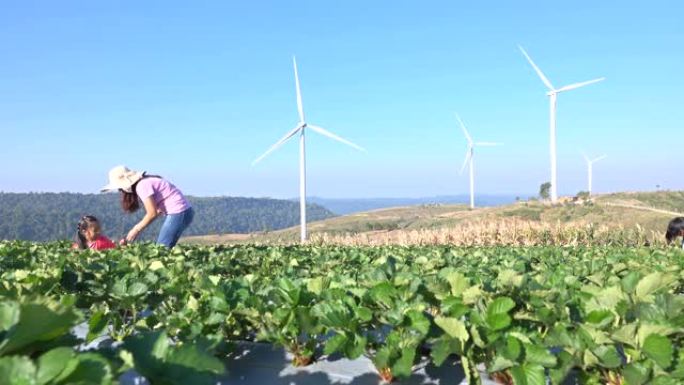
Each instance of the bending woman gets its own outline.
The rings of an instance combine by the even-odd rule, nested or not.
[[[134,241],[142,231],[160,215],[166,216],[157,239],[158,243],[170,248],[175,246],[184,230],[191,224],[194,217],[194,211],[188,201],[177,187],[161,177],[131,170],[124,166],[117,166],[109,171],[109,184],[100,191],[120,191],[122,208],[125,212],[132,213],[138,210],[142,201],[145,211],[145,215],[140,222],[133,226],[126,236],[125,241],[130,242]]]

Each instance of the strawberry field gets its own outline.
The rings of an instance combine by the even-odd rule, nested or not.
[[[376,248],[325,246],[260,247],[256,246],[180,246],[170,251],[153,245],[136,245],[105,252],[72,252],[67,243],[39,244],[19,242],[0,242],[0,384],[114,384],[121,374],[133,368],[152,384],[215,384],[225,371],[225,363],[232,359],[235,345],[245,341],[267,342],[291,352],[294,366],[305,366],[332,356],[369,357],[383,381],[400,381],[411,374],[417,361],[426,358],[439,367],[450,357],[458,357],[469,384],[479,384],[483,375],[501,384],[536,385],[571,383],[621,385],[684,384],[684,254],[678,249],[603,247],[410,247],[388,246]],[[88,344],[105,336],[111,343],[88,348]],[[78,325],[88,330],[80,340],[71,331]]]

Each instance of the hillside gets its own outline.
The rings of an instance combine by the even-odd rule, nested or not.
[[[0,239],[16,239],[36,241],[48,241],[62,239],[70,239],[74,236],[77,222],[85,214],[95,215],[103,224],[104,233],[112,238],[121,238],[143,216],[143,209],[134,214],[125,214],[120,207],[118,194],[31,193],[0,193]],[[185,233],[189,235],[233,233],[246,233],[258,231],[283,229],[295,225],[299,220],[299,203],[286,200],[222,197],[188,197],[196,212],[195,220]],[[308,209],[309,218],[313,221],[333,217],[332,213],[323,207],[311,204]],[[150,239],[157,234],[162,222],[158,220],[143,233],[143,239]]]
[[[464,205],[423,205],[382,209],[332,218],[308,225],[312,239],[348,243],[363,243],[386,242],[418,236],[441,236],[452,237],[468,229],[469,235],[479,227],[483,231],[500,232],[502,228],[513,226],[532,228],[541,230],[561,226],[581,228],[591,225],[607,230],[637,229],[656,241],[664,233],[667,223],[673,216],[684,215],[684,192],[668,192],[620,193],[596,196],[590,201],[572,202],[571,198],[558,205],[551,205],[536,201],[526,201],[504,206],[470,209]],[[299,229],[295,227],[279,231],[238,236],[231,234],[203,237],[188,237],[183,241],[193,243],[221,243],[264,242],[287,243],[296,241]]]

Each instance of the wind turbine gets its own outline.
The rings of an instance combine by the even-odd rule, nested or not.
[[[530,64],[548,89],[547,95],[550,97],[550,147],[551,169],[551,199],[553,203],[556,203],[558,199],[557,190],[557,168],[556,145],[556,111],[557,97],[558,93],[571,90],[602,81],[604,77],[582,82],[576,83],[558,88],[556,89],[532,60],[523,47],[519,45],[519,48]]]
[[[583,156],[587,164],[588,170],[588,192],[590,197],[592,193],[593,165],[594,163],[604,159],[607,158],[607,155],[603,155],[593,159],[590,159],[586,154],[582,153]]]
[[[365,149],[322,128],[321,127],[306,123],[304,115],[296,61],[293,55],[293,61],[299,122],[295,128],[289,132],[252,163],[253,166],[280,147],[296,134],[300,135],[300,209],[300,222],[301,226],[300,233],[300,238],[301,242],[305,242],[307,238],[306,217],[306,165],[305,142],[305,135],[306,129],[310,129],[320,134],[347,145],[361,151],[365,151]]]
[[[473,208],[475,207],[474,198],[474,148],[478,146],[495,146],[502,145],[501,143],[485,142],[474,142],[465,125],[458,114],[455,115],[460,125],[467,140],[468,144],[467,150],[463,165],[461,169],[459,174],[462,175],[464,170],[467,165],[469,165],[470,179],[470,207]]]

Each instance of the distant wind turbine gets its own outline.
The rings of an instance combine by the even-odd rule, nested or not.
[[[485,142],[474,142],[465,125],[458,114],[455,115],[460,125],[467,140],[468,144],[467,150],[463,165],[460,171],[461,176],[467,165],[469,165],[470,179],[470,207],[473,208],[475,207],[474,196],[474,148],[477,146],[497,146],[502,145],[501,143]]]
[[[551,199],[553,203],[556,203],[558,199],[557,190],[557,168],[556,145],[556,111],[557,97],[558,93],[571,90],[602,81],[604,77],[599,78],[583,82],[576,83],[556,89],[532,60],[520,44],[518,47],[543,82],[547,87],[549,91],[547,93],[550,99],[550,147],[551,169]]]
[[[592,188],[593,168],[593,164],[597,162],[606,158],[607,158],[607,155],[603,155],[593,159],[590,159],[586,154],[582,153],[583,156],[587,164],[588,172],[588,192],[590,197],[592,194]]]
[[[300,238],[301,242],[307,241],[306,215],[306,166],[305,143],[305,134],[307,127],[316,132],[361,151],[365,151],[363,148],[324,129],[318,126],[306,123],[304,115],[296,61],[294,56],[293,61],[299,122],[295,128],[288,133],[251,164],[255,165],[281,146],[294,136],[299,133],[300,137]]]

